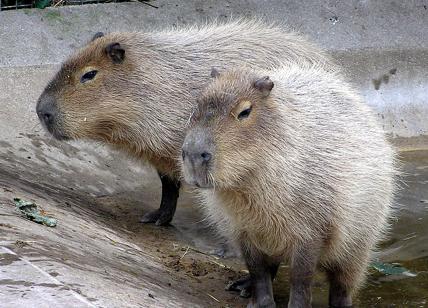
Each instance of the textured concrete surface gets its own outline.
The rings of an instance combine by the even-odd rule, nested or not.
[[[239,16],[257,16],[288,25],[302,32],[328,50],[338,61],[347,75],[377,112],[385,130],[401,150],[428,149],[428,143],[428,13],[426,1],[292,1],[268,0],[208,1],[162,1],[152,1],[158,9],[139,3],[95,5],[1,12],[0,20],[0,307],[46,307],[50,306],[73,307],[95,306],[100,307],[172,307],[243,306],[246,302],[222,291],[225,282],[243,267],[231,261],[232,270],[226,270],[219,260],[205,253],[219,246],[213,233],[204,227],[190,197],[184,193],[174,221],[174,228],[164,229],[138,225],[138,217],[144,212],[158,206],[160,183],[152,170],[98,144],[58,143],[42,131],[34,111],[36,99],[61,62],[74,50],[80,47],[96,32],[147,30],[203,22],[215,18],[222,20]],[[407,240],[408,234],[418,234],[417,239],[426,239],[421,223],[426,222],[426,160],[412,169],[418,184],[403,200],[418,209],[406,216],[405,222],[415,229],[400,228],[390,250],[384,250],[384,257],[389,261],[427,257],[421,240]],[[20,218],[10,201],[15,196],[34,201],[59,220],[58,228],[51,229]],[[428,288],[423,277],[418,280],[420,288],[415,291],[413,281],[408,281],[407,295],[390,299],[389,304],[407,305],[404,299],[423,306],[427,302],[418,293],[428,294]],[[325,286],[319,283],[314,306],[325,306]],[[369,305],[375,303],[380,291],[372,289],[370,296],[359,302]],[[403,257],[406,247],[413,252]],[[201,272],[200,268],[207,268],[209,273]],[[384,294],[392,293],[387,287]],[[198,250],[186,249],[195,246]]]
[[[427,86],[428,11],[426,1],[328,1],[260,1],[256,0],[228,1],[194,1],[153,1],[157,9],[141,3],[90,5],[73,7],[51,8],[43,10],[24,10],[1,13],[0,26],[0,67],[18,67],[23,66],[56,65],[66,58],[72,51],[81,46],[97,31],[142,31],[171,26],[176,26],[203,22],[214,19],[226,20],[232,17],[244,16],[251,17],[256,16],[287,25],[305,34],[331,53],[338,60],[349,77],[360,89],[369,104],[375,108],[386,130],[403,149],[428,148],[428,121]]]
[[[374,1],[365,0],[337,1],[262,0],[214,1],[216,0],[200,1],[196,0],[178,1],[159,0],[152,2],[158,9],[139,3],[112,4],[54,8],[42,10],[25,10],[2,13],[1,24],[9,26],[0,28],[0,40],[4,43],[0,47],[0,65],[35,65],[60,62],[72,50],[90,38],[94,31],[119,31],[142,30],[171,26],[191,24],[212,19],[226,20],[231,17],[244,16],[250,17],[259,16],[266,19],[283,23],[306,34],[325,48],[333,51],[374,49],[379,50],[419,50],[428,48],[428,29],[427,24],[428,10],[426,1],[394,1],[390,0]],[[16,37],[23,38],[17,41]]]

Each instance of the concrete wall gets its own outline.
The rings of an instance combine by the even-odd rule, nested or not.
[[[83,44],[97,31],[133,31],[203,22],[215,18],[226,20],[232,16],[261,16],[268,20],[284,23],[304,33],[330,52],[338,59],[352,82],[360,88],[368,103],[377,110],[386,130],[402,148],[426,147],[428,143],[423,136],[428,134],[427,70],[428,56],[428,1],[422,1],[322,1],[275,0],[271,1],[250,0],[228,1],[151,1],[158,9],[141,3],[94,5],[1,12],[0,17],[0,70],[26,66],[55,66],[74,50]],[[30,81],[27,90],[39,92]],[[0,73],[0,85],[3,78],[8,78],[8,74]],[[23,95],[8,88],[12,96]],[[29,100],[28,104],[35,103]]]

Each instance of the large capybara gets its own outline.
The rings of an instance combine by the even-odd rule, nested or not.
[[[41,94],[37,106],[37,113],[42,123],[53,136],[60,140],[88,139],[102,142],[129,153],[138,159],[148,161],[158,170],[162,184],[162,201],[159,209],[148,213],[142,218],[141,222],[154,222],[158,225],[168,224],[173,218],[179,193],[179,168],[177,164],[184,136],[185,127],[192,109],[195,104],[193,97],[209,79],[206,73],[214,65],[221,68],[230,65],[248,64],[255,68],[267,68],[277,66],[281,62],[330,63],[331,59],[319,49],[297,34],[257,20],[238,20],[222,24],[218,23],[154,32],[115,33],[104,36],[99,34],[95,35],[93,41],[66,60],[59,71]]]
[[[266,72],[257,70],[235,69],[219,74],[214,70],[215,79],[203,92],[189,122],[189,128],[182,149],[182,168],[185,181],[196,187],[207,215],[223,234],[240,248],[249,270],[253,296],[249,307],[275,307],[271,281],[275,276],[280,262],[287,260],[290,264],[290,289],[289,307],[311,307],[311,284],[317,265],[325,269],[330,285],[329,303],[331,307],[348,307],[352,305],[352,295],[363,282],[371,253],[387,227],[393,199],[397,170],[394,151],[387,141],[374,113],[337,71],[322,65],[312,66],[288,63],[283,67]],[[249,282],[244,279],[234,284],[244,284]]]

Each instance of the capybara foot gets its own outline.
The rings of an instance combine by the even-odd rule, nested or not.
[[[229,291],[235,291],[240,292],[240,296],[244,298],[248,298],[251,297],[251,280],[249,275],[247,275],[235,281],[231,282],[226,286],[226,290]]]
[[[250,301],[247,305],[247,308],[275,308],[276,306],[276,305],[274,301],[270,296],[266,296],[261,299],[257,299],[257,300],[253,298]]]
[[[145,214],[140,220],[141,223],[155,223],[155,225],[160,226],[167,226],[171,222],[174,214],[168,211],[163,211],[159,209],[157,210],[151,211]]]

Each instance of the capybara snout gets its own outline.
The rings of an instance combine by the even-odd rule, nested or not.
[[[212,184],[210,169],[212,165],[215,153],[211,135],[208,131],[198,127],[188,133],[183,144],[182,153],[183,164],[186,166],[184,174],[185,181],[189,184],[197,187],[206,188],[211,187],[213,183]]]
[[[36,110],[39,119],[49,132],[53,133],[53,128],[56,121],[58,112],[57,111],[55,99],[51,96],[46,94],[43,94],[39,99],[37,103]]]
[[[61,140],[66,140],[70,138],[64,133],[62,122],[61,114],[58,108],[58,105],[55,97],[47,92],[44,92],[40,97],[37,103],[36,110],[38,117],[42,124],[48,132],[52,134],[56,139]]]

